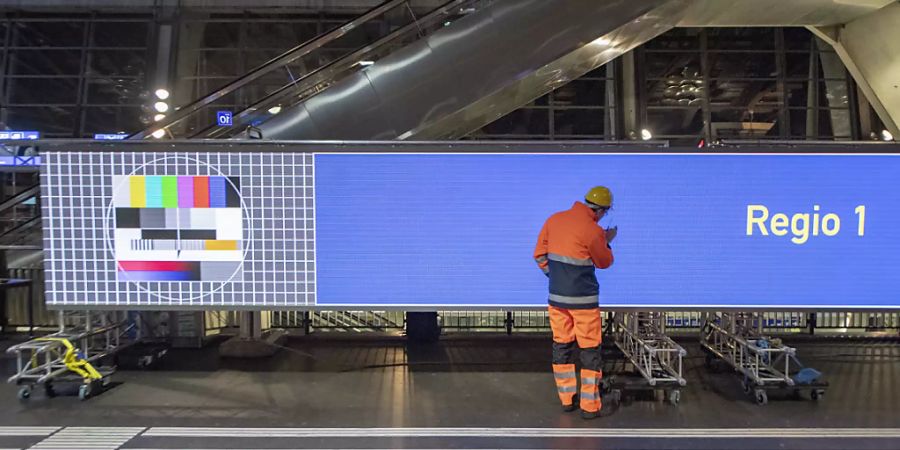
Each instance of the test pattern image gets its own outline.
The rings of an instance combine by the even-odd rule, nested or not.
[[[315,304],[315,221],[313,155],[306,153],[225,153],[81,152],[45,152],[41,177],[47,299],[48,306],[89,305],[116,307],[289,307]]]

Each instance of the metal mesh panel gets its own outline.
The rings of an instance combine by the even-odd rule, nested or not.
[[[442,328],[448,330],[489,330],[493,329],[497,330],[506,328],[507,313],[500,311],[439,311],[438,314],[440,318]]]
[[[31,279],[31,299],[28,298],[29,290],[25,287],[6,290],[6,315],[9,327],[20,327],[27,326],[29,322],[28,311],[29,306],[32,306],[33,321],[34,327],[56,327],[58,323],[57,312],[47,310],[44,299],[44,273],[43,269],[25,268],[17,268],[8,270],[9,278]]]
[[[900,328],[900,313],[893,312],[887,313],[856,313],[834,312],[827,312],[823,313],[816,313],[816,328],[827,329],[863,329],[874,330]]]
[[[404,313],[397,311],[386,312],[382,311],[319,311],[309,313],[310,327],[317,329],[335,329],[356,331],[402,329],[404,325]],[[304,326],[304,312],[296,311],[278,311],[272,313],[272,326],[283,328],[299,328]]]

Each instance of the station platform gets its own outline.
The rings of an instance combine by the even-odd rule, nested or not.
[[[52,448],[143,449],[385,449],[389,448],[566,449],[900,449],[900,417],[894,410],[900,402],[900,340],[786,338],[788,345],[796,346],[805,363],[824,372],[832,385],[823,402],[772,393],[768,405],[758,407],[743,391],[734,373],[709,371],[693,335],[680,340],[690,354],[685,362],[686,385],[679,405],[671,405],[660,396],[641,394],[615,407],[607,404],[600,419],[588,421],[560,409],[549,367],[550,341],[549,336],[451,336],[434,345],[408,346],[401,337],[325,333],[292,339],[273,357],[259,361],[220,359],[215,341],[201,349],[173,349],[156,369],[117,371],[111,390],[82,402],[73,394],[47,398],[39,390],[26,402],[17,401],[15,385],[0,384],[0,449]],[[3,353],[3,367],[12,374],[13,358]],[[3,349],[16,341],[6,340]]]

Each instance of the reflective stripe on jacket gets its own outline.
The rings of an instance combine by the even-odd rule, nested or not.
[[[607,244],[605,231],[598,225],[596,213],[582,202],[576,202],[571,209],[552,215],[545,223],[540,233],[534,254],[535,261],[542,270],[549,275],[549,304],[560,308],[579,309],[597,308],[599,288],[594,268],[606,269],[614,262],[612,252]]]

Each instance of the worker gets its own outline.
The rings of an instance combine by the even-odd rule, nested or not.
[[[552,215],[544,224],[540,232],[534,255],[535,261],[549,279],[549,316],[553,336],[552,365],[559,397],[565,411],[575,411],[577,402],[584,420],[599,417],[602,406],[599,387],[602,376],[600,348],[601,342],[601,318],[599,306],[599,287],[594,268],[605,269],[613,264],[613,256],[610,244],[617,234],[617,228],[603,229],[598,223],[612,207],[612,193],[607,187],[599,186],[590,189],[583,202],[576,202],[571,209]],[[579,391],[575,362],[576,341],[580,352],[581,368],[580,375],[581,387]]]

